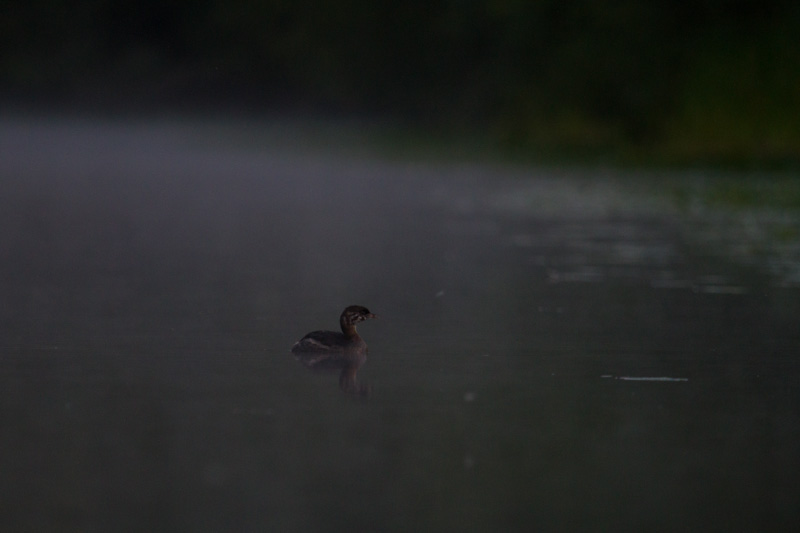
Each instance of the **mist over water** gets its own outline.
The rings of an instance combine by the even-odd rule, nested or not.
[[[660,174],[382,158],[343,137],[289,124],[236,121],[115,121],[6,119],[0,122],[0,351],[0,471],[0,517],[12,530],[207,529],[270,530],[494,530],[647,528],[783,529],[799,523],[800,402],[798,262],[796,211],[771,209],[736,212],[678,204],[668,191],[707,179],[699,174]],[[358,326],[371,351],[357,378],[372,391],[362,398],[340,391],[336,374],[310,373],[288,350],[308,330],[335,329],[343,307],[364,304],[381,318]]]

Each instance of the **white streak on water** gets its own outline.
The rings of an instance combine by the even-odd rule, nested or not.
[[[648,377],[626,376],[617,376],[619,377],[614,377],[614,379],[626,381],[644,381],[667,382],[687,382],[689,378],[677,377]],[[607,378],[613,377],[609,375],[604,375],[600,377]]]
[[[712,294],[744,294],[748,291],[743,287],[724,285],[712,285],[710,286],[705,286],[700,289],[702,292]]]

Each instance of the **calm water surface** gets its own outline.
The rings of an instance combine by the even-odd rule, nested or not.
[[[0,333],[0,518],[10,531],[214,530],[273,531],[783,530],[800,525],[800,287],[797,212],[713,209],[674,200],[668,191],[710,179],[702,174],[647,176],[612,172],[386,160],[331,148],[297,128],[253,123],[30,121],[0,121]],[[311,373],[288,353],[293,342],[312,329],[336,328],[339,312],[348,304],[364,304],[382,317],[359,326],[371,352],[357,379],[372,392],[363,398],[339,391],[337,374]]]

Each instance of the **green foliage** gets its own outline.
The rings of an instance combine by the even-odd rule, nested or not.
[[[744,162],[749,158],[761,160],[800,160],[800,89],[800,42],[797,38],[797,26],[791,17],[774,23],[752,28],[750,33],[729,29],[725,32],[708,33],[701,43],[700,53],[695,56],[687,69],[681,94],[676,100],[676,111],[669,124],[668,149],[675,157],[698,158],[702,157]]]
[[[320,2],[309,0],[243,0],[239,2],[171,0],[90,0],[76,4],[58,0],[30,0],[24,3],[7,3],[0,24],[0,96],[7,100],[45,97],[90,101],[96,96],[125,103],[146,96],[148,101],[201,103],[233,101],[265,109],[301,108],[393,117],[454,132],[484,135],[489,143],[514,150],[545,149],[657,154],[673,159],[800,158],[800,82],[800,9],[790,0],[605,1],[433,0]]]

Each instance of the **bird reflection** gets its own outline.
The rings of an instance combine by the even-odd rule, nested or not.
[[[367,359],[366,352],[314,353],[307,353],[295,353],[295,358],[301,362],[308,369],[315,372],[334,372],[339,371],[339,387],[345,393],[365,396],[371,392],[371,387],[366,384],[360,384],[357,380],[357,372]]]

